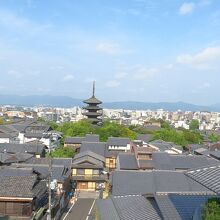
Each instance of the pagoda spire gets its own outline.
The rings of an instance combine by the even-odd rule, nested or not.
[[[93,81],[93,97],[95,97],[95,81]]]

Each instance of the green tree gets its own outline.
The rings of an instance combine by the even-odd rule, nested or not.
[[[159,119],[156,121],[160,122],[161,126],[161,128],[170,129],[171,129],[170,124],[166,121],[162,119]]]
[[[202,215],[202,219],[205,220],[216,220],[220,219],[220,198],[212,198],[208,200],[203,209]]]
[[[55,150],[51,152],[51,157],[56,158],[73,158],[75,154],[74,150],[72,148],[68,147],[60,147]],[[48,154],[47,156],[49,156]]]
[[[185,129],[181,132],[183,132],[183,135],[186,140],[188,144],[201,144],[203,141],[203,137],[199,132],[187,130]]]
[[[209,135],[208,139],[212,142],[216,142],[220,141],[220,136],[218,135],[216,135],[212,133],[213,134]]]
[[[164,141],[171,142],[175,143],[175,144],[183,146],[187,146],[189,144],[198,144],[202,143],[203,139],[202,135],[200,133],[183,129],[182,130],[178,130],[172,129],[168,128],[170,129],[163,129],[155,132],[153,138],[153,140],[158,140],[160,139]]]
[[[57,123],[52,121],[53,122],[48,122],[48,124],[53,130],[57,130],[59,126]]]
[[[96,132],[96,133],[100,135],[100,140],[103,141],[107,141],[108,137],[127,137],[131,139],[135,139],[136,138],[136,134],[135,132],[131,130],[127,127],[123,125],[117,124],[119,123],[111,122],[107,121],[106,123],[105,121],[101,127],[97,127]]]
[[[189,128],[191,129],[189,130],[198,130],[199,128],[199,121],[194,119],[190,122]]]
[[[68,136],[85,136],[85,135],[90,133],[94,133],[95,130],[91,123],[87,120],[82,120],[78,122],[66,122],[55,129],[61,132],[62,132],[65,137]]]
[[[0,119],[0,125],[5,124],[4,120],[1,116]]]
[[[140,125],[131,125],[130,127],[129,125],[129,129],[134,132],[138,134],[153,134],[154,132],[154,131],[146,129],[146,128]]]
[[[46,120],[42,117],[38,117],[37,120],[39,122],[46,122]]]

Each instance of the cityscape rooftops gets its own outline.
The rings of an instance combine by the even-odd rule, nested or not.
[[[134,196],[112,196],[109,198],[105,200],[97,200],[96,204],[98,207],[100,212],[100,216],[102,220],[135,220],[160,220],[161,218],[153,206],[151,202],[142,196],[138,195]]]
[[[109,146],[128,146],[126,145],[130,143],[130,139],[129,138],[117,137],[109,137],[106,144]]]
[[[173,171],[114,171],[112,175],[112,194],[116,196],[117,195],[145,195],[164,194],[170,193],[187,194],[193,194],[197,193],[198,194],[215,195],[215,193],[202,185],[193,180],[181,172]]]

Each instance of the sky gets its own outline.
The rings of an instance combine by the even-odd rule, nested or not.
[[[105,102],[112,101],[176,102],[181,101],[197,104],[209,105],[220,102],[219,98],[220,66],[220,7],[219,0],[193,0],[189,1],[179,0],[0,0],[0,94],[37,95],[59,95],[82,99],[90,97],[92,90],[92,80],[96,81],[96,96]]]

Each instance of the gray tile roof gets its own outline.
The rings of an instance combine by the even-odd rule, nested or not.
[[[25,137],[30,138],[40,138],[38,139],[45,138],[49,138],[50,135],[48,134],[44,134],[44,132],[32,133],[34,132],[28,132],[27,134],[27,131],[24,135]]]
[[[70,176],[71,172],[71,168],[69,169],[67,168],[63,165],[56,165],[52,164],[52,179],[56,179],[58,182],[62,182],[67,178]],[[14,167],[21,168],[31,168],[36,172],[40,174],[41,178],[47,178],[49,174],[49,165],[47,164],[29,164],[21,163],[23,164],[13,165],[15,164],[11,165]]]
[[[111,220],[109,219],[116,220],[160,220],[161,218],[150,202],[142,196],[137,195],[133,196],[127,195],[129,196],[113,196],[106,200],[100,200],[97,202],[98,206],[101,216],[100,216],[102,220]]]
[[[179,146],[174,144],[174,143],[162,141],[163,140],[155,140],[157,141],[153,141],[149,143],[149,144],[158,148],[159,148],[160,151],[164,151],[169,150],[172,148],[176,148],[178,149],[181,147]]]
[[[93,168],[104,168],[105,158],[90,151],[87,151],[80,153],[76,155],[73,159],[72,163],[72,167]]]
[[[7,125],[0,125],[0,138],[10,138],[17,137],[18,135],[18,133],[15,129],[11,128]]]
[[[153,135],[151,134],[138,134],[136,139],[138,140],[145,141],[143,142],[147,143],[152,139]]]
[[[46,183],[42,184],[41,183],[37,181],[37,176],[35,175],[31,175],[27,176],[10,176],[4,177],[0,176],[0,197],[14,197],[31,198],[35,197],[38,193],[42,192],[42,190],[46,191]]]
[[[126,152],[123,150],[119,151],[121,150],[109,150],[107,145],[106,144],[105,149],[104,156],[107,158],[113,157],[116,158],[117,157],[119,153],[122,153]]]
[[[209,158],[205,156],[201,156],[183,155],[171,155],[167,153],[160,152],[156,152],[152,154],[152,159],[154,163],[155,167],[153,168],[160,170],[166,170],[185,169],[190,169],[197,168],[209,165],[215,165],[220,164],[220,162],[219,161],[212,158]]]
[[[117,146],[128,146],[126,145],[130,143],[130,139],[129,138],[115,137],[109,137],[107,141],[107,145],[110,146],[110,145]]]
[[[86,137],[66,137],[64,141],[65,144],[81,144],[83,140],[84,142],[85,138]]]
[[[1,166],[0,169],[0,177],[18,176],[29,176],[33,174],[33,168],[28,167],[26,168],[18,168],[15,166],[16,167],[8,166]]]
[[[0,138],[7,138],[16,137],[17,135],[12,136],[11,134],[0,131]]]
[[[152,160],[138,160],[140,170],[141,169],[154,169],[155,167],[154,161]]]
[[[138,166],[136,158],[134,154],[128,153],[119,153],[118,158],[118,168],[121,170],[138,170]]]
[[[215,194],[208,189],[185,175],[184,173],[175,171],[114,171],[112,175],[112,195],[142,195],[149,194],[151,195],[157,193],[186,193],[190,194],[194,193],[207,194]]]
[[[132,219],[139,220],[159,220],[161,219],[159,215],[156,211],[152,205],[147,199],[142,196],[128,196],[130,195],[126,196],[120,197],[122,196],[116,197],[112,197],[113,202],[119,215],[121,220],[134,220]]]
[[[219,160],[220,160],[220,150],[214,150],[216,151],[211,151],[210,154],[210,156],[215,158]]]
[[[97,207],[100,218],[100,220],[120,220],[119,216],[117,212],[113,203],[112,199],[108,198],[109,199],[100,199],[96,200],[96,207]]]
[[[91,134],[86,134],[86,136],[84,137],[66,137],[64,142],[67,144],[80,144],[84,141],[89,142],[99,142],[99,135]]]
[[[45,145],[41,144],[29,144],[27,143],[23,144],[7,143],[0,143],[0,152],[17,153],[23,153],[38,154],[42,154],[45,148]]]
[[[194,153],[200,154],[203,155],[209,155],[210,151],[207,149],[202,147],[200,148],[199,148],[195,150],[194,149]]]
[[[52,158],[52,164],[55,165],[61,165],[66,167],[67,168],[71,168],[72,160],[72,158]],[[49,162],[48,158],[36,158],[34,157],[30,159],[25,162],[25,163],[32,164],[43,164],[48,165],[49,163]]]
[[[0,153],[0,163],[5,164],[14,163],[27,161],[29,159],[33,157],[33,155],[32,154],[24,153],[17,153],[13,154],[5,153]]]
[[[162,215],[164,220],[172,220],[170,219],[180,220],[182,219],[176,209],[172,202],[170,200],[168,196],[169,195],[156,195],[155,198],[160,211]]]
[[[105,162],[105,158],[104,157],[100,155],[95,153],[96,152],[88,151],[85,151],[81,152],[77,154],[74,156],[73,161],[82,157],[87,156],[91,157],[99,161]]]
[[[86,151],[91,151],[95,153],[104,157],[105,157],[105,148],[106,144],[105,146],[106,143],[102,142],[85,142],[83,141],[81,146],[80,149],[80,153]]]
[[[86,134],[85,139],[84,141],[91,142],[99,142],[99,135],[91,134]]]
[[[196,169],[188,171],[185,174],[192,179],[206,187],[211,190],[218,194],[220,194],[220,165],[216,166],[212,166]]]
[[[193,151],[202,147],[202,145],[200,144],[190,144],[186,147],[188,147],[190,151]]]

